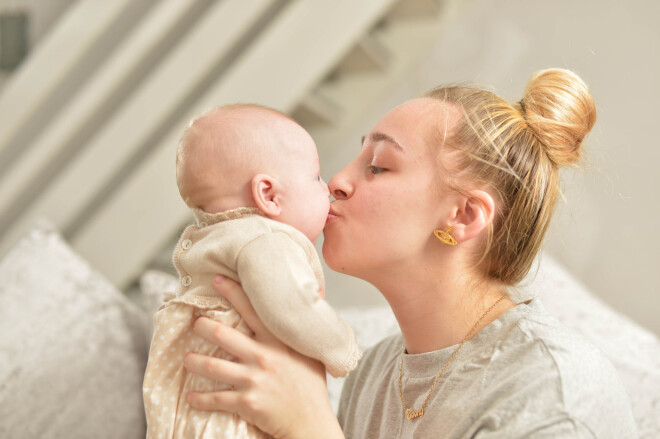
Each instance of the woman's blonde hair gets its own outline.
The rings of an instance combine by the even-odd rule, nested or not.
[[[495,219],[491,225],[479,264],[484,266],[489,278],[498,280],[507,285],[513,285],[521,281],[528,272],[539,249],[548,226],[560,191],[558,167],[577,164],[580,160],[582,140],[595,124],[596,111],[592,96],[584,82],[573,72],[561,69],[550,69],[534,73],[527,85],[522,99],[513,105],[489,91],[471,86],[440,87],[427,92],[424,97],[455,104],[463,111],[463,117],[453,135],[444,141],[444,147],[459,152],[457,161],[451,165],[449,184],[455,191],[467,193],[465,184],[469,181],[493,189],[499,202]]]

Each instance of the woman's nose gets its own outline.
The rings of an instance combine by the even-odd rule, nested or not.
[[[340,171],[330,179],[328,185],[331,195],[337,200],[350,198],[353,192],[352,187],[346,178],[345,179],[344,171]]]

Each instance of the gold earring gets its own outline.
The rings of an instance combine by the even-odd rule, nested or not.
[[[434,230],[434,233],[437,238],[442,242],[449,245],[457,245],[457,241],[451,236],[452,229],[451,226],[448,226],[446,231],[439,229]]]

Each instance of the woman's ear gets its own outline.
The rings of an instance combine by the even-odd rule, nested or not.
[[[252,196],[257,207],[263,212],[270,217],[276,217],[280,215],[282,210],[281,201],[281,186],[275,177],[265,174],[256,174],[251,181],[251,186]]]
[[[471,239],[479,234],[492,223],[495,212],[495,203],[493,198],[488,192],[481,190],[474,190],[469,192],[468,196],[459,197],[460,202],[454,218],[449,221],[452,227],[452,236],[460,243]]]

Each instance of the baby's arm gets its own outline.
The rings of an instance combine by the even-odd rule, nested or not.
[[[339,318],[335,312],[319,293],[319,285],[302,247],[283,232],[275,232],[262,235],[244,246],[237,257],[237,271],[243,287],[256,312],[267,328],[282,341],[300,353],[319,360],[325,364],[328,372],[334,376],[344,376],[356,366],[361,355],[353,331],[347,323]]]

